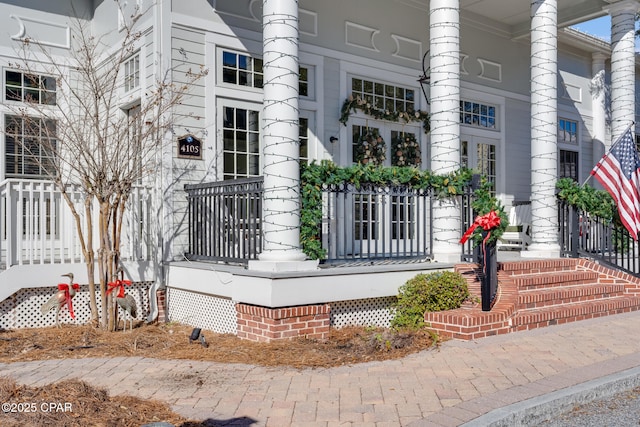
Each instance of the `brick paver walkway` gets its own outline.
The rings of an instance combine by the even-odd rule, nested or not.
[[[512,334],[490,337],[471,342],[451,341],[443,343],[439,349],[429,350],[398,360],[324,369],[265,368],[256,366],[142,358],[80,359],[72,362],[56,360],[0,364],[0,376],[10,376],[25,384],[40,385],[68,378],[79,378],[98,386],[106,387],[112,394],[128,394],[167,401],[179,413],[189,418],[256,426],[346,426],[350,425],[391,426],[456,426],[497,408],[631,368],[640,366],[640,340],[636,339],[640,326],[640,312],[630,313]]]

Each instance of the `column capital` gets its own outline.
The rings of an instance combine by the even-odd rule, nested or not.
[[[622,0],[618,1],[614,0],[605,0],[611,4],[602,8],[610,15],[617,12],[627,12],[629,11],[635,13],[640,11],[640,2],[636,0]]]
[[[592,55],[592,62],[602,62],[607,61],[605,60],[610,56],[601,52],[593,52]]]

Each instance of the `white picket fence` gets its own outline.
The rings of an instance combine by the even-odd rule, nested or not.
[[[30,180],[8,179],[0,182],[0,270],[16,265],[80,263],[84,261],[82,254],[77,227],[69,207],[54,183],[44,180]],[[152,193],[150,187],[138,186],[133,189],[129,199],[122,230],[121,260],[151,260],[153,244]],[[80,190],[69,187],[68,191],[77,211],[83,218],[82,225],[84,233],[86,225],[84,219],[84,196]],[[98,218],[98,204],[94,204],[92,211],[94,230],[97,230]],[[94,246],[98,244],[97,233],[94,237]]]

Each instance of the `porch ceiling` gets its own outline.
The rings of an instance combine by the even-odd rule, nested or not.
[[[461,11],[495,21],[499,22],[510,29],[512,37],[521,37],[529,34],[530,26],[531,0],[460,0]],[[603,8],[611,3],[605,0],[558,0],[558,24],[560,28],[576,24],[587,20],[606,15]]]

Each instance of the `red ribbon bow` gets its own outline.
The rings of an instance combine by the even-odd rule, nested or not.
[[[491,230],[499,226],[501,222],[500,217],[496,211],[492,211],[482,216],[478,216],[473,223],[469,229],[465,232],[460,241],[463,245],[469,238],[473,233],[477,226],[481,227],[488,232],[482,242],[483,260],[483,271],[487,272],[486,271],[486,266],[487,262],[486,257],[486,244],[491,234]]]
[[[119,288],[118,292],[116,296],[118,298],[123,298],[125,294],[125,286],[128,286],[132,284],[132,281],[128,280],[124,280],[118,279],[114,282],[109,282],[108,284],[108,288],[109,288],[106,293],[106,295],[108,295],[117,288]]]
[[[489,231],[483,242],[483,245],[490,236],[490,230],[500,225],[501,220],[499,216],[496,211],[492,211],[482,216],[478,216],[473,223],[469,229],[465,232],[460,241],[463,245],[470,237],[478,226],[482,227],[485,231]]]
[[[71,294],[70,296],[69,285],[67,284],[58,284],[58,289],[62,291],[64,291],[65,299],[70,315],[72,319],[75,319],[75,315],[73,310],[72,299]],[[79,289],[79,285],[74,283],[72,286],[75,290]]]

